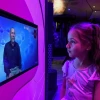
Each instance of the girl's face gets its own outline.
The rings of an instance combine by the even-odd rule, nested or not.
[[[68,53],[71,58],[80,57],[84,56],[87,52],[87,48],[86,44],[81,43],[81,42],[79,38],[76,30],[73,29],[69,31],[68,34],[68,44],[66,46]]]

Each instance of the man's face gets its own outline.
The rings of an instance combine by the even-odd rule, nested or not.
[[[10,31],[10,38],[11,42],[14,42],[15,40],[15,31],[13,27]]]

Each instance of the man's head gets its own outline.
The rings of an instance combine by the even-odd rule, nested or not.
[[[10,38],[11,42],[14,42],[15,40],[15,30],[16,29],[12,28],[10,30]]]

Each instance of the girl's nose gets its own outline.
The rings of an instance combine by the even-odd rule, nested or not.
[[[67,42],[66,47],[67,49],[69,47]]]
[[[67,42],[66,47],[67,48],[69,48],[69,44]]]

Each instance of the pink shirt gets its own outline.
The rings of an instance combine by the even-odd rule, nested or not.
[[[66,100],[92,100],[94,85],[94,81],[96,80],[100,80],[100,77],[97,75],[96,70],[94,65],[91,65],[84,69],[75,69],[75,67],[74,67],[72,62],[73,62],[73,60],[71,61],[67,61],[65,62],[62,68],[63,74],[64,77],[65,75],[66,79],[66,94],[65,96]]]

